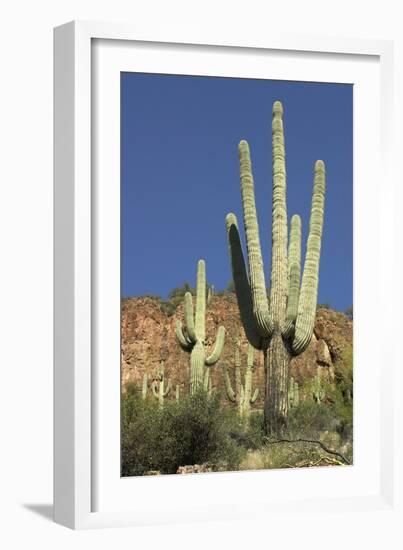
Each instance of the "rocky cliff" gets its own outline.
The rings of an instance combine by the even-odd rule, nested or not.
[[[152,378],[156,373],[162,356],[166,356],[165,365],[165,377],[171,380],[173,387],[170,394],[171,399],[175,396],[174,386],[179,385],[181,394],[188,393],[188,379],[189,355],[181,349],[175,338],[174,330],[176,318],[183,320],[183,307],[179,306],[174,315],[168,316],[162,311],[159,300],[145,297],[122,299],[121,324],[121,367],[122,385],[133,382],[140,386],[145,371]],[[338,370],[345,368],[346,357],[352,350],[353,328],[352,321],[344,314],[328,309],[318,308],[312,343],[305,352],[292,360],[291,373],[299,384],[313,378],[319,370],[324,380],[332,382]],[[247,343],[240,322],[235,295],[231,293],[214,296],[207,310],[206,328],[208,345],[212,345],[219,325],[224,325],[227,332],[222,359],[211,369],[212,385],[224,391],[222,364],[224,360],[233,366],[233,337],[240,333],[242,348],[242,365],[246,365]],[[262,352],[255,351],[255,362],[254,387],[259,387],[260,395],[256,405],[258,409],[262,404],[264,393],[264,373]]]

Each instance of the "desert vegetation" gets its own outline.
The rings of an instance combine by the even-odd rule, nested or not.
[[[316,339],[314,331],[318,310],[332,310],[329,304],[317,305],[319,270],[325,199],[325,163],[318,159],[313,166],[313,192],[304,266],[301,259],[302,223],[298,214],[292,215],[288,230],[283,108],[277,100],[273,106],[272,132],[273,158],[272,250],[270,280],[266,284],[259,233],[250,150],[247,142],[243,139],[238,146],[243,216],[247,252],[245,261],[237,218],[232,212],[226,218],[226,224],[232,279],[226,289],[216,294],[218,298],[237,302],[237,326],[241,327],[242,334],[224,323],[207,329],[207,309],[214,306],[213,286],[206,281],[206,263],[202,258],[198,262],[195,288],[186,283],[170,292],[167,301],[153,295],[147,297],[157,304],[166,319],[157,372],[149,378],[148,368],[139,383],[127,383],[123,389],[121,417],[122,476],[340,465],[350,465],[353,458],[353,365],[352,342],[341,350],[336,346],[330,350],[323,338]],[[188,356],[185,385],[166,376],[165,364],[168,354],[169,330],[173,331],[182,354]],[[314,338],[320,347],[318,360],[306,369],[311,375],[304,377],[299,370],[292,376],[292,362],[308,349]],[[259,353],[263,357],[264,391],[260,398],[255,371]],[[223,359],[225,342],[233,346],[232,359]],[[223,382],[217,388],[212,385],[212,372]],[[352,325],[352,306],[343,316]],[[247,343],[242,349],[241,340]]]
[[[280,439],[267,438],[264,427],[264,417],[262,409],[252,409],[247,423],[237,407],[230,407],[225,396],[218,392],[209,393],[202,388],[177,400],[173,394],[161,407],[158,400],[149,392],[145,398],[140,384],[128,383],[122,396],[121,408],[122,448],[122,476],[142,475],[175,474],[185,467],[186,472],[249,470],[340,465],[350,465],[353,459],[352,376],[344,375],[334,384],[323,384],[323,398],[318,402],[315,397],[316,388],[310,383],[299,387],[300,401],[289,408],[288,432]]]

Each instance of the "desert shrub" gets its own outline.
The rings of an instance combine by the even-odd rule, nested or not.
[[[228,283],[226,288],[226,292],[235,293],[235,285],[233,279],[231,279]]]
[[[201,391],[195,395],[184,399],[177,405],[172,404],[165,411],[165,421],[169,431],[175,442],[175,449],[178,465],[209,463],[219,469],[233,469],[237,467],[242,453],[230,435],[237,423],[236,416],[232,410],[222,408],[218,396],[208,397],[205,392]]]
[[[330,388],[328,392],[331,403],[329,407],[335,419],[337,420],[335,428],[337,432],[341,437],[343,441],[351,439],[353,435],[353,409],[352,392],[350,395],[350,390],[346,390],[346,385],[335,386],[337,387]]]
[[[160,301],[161,299],[160,295],[154,294],[145,294],[141,297],[146,298],[156,301]]]
[[[335,370],[336,384],[328,388],[328,393],[335,416],[340,420],[337,429],[343,440],[351,439],[353,434],[353,348],[350,346],[343,351],[341,359],[335,366]]]
[[[257,449],[264,445],[265,437],[263,417],[263,411],[253,411],[250,416],[249,423],[246,425],[238,419],[236,425],[232,427],[231,437],[241,446],[248,450]]]
[[[351,320],[353,320],[353,306],[351,306],[344,311],[344,312],[347,317]]]
[[[325,303],[317,304],[317,309],[331,309],[331,307],[330,303],[326,302]]]
[[[122,476],[141,475],[147,471],[155,469],[155,466],[158,462],[159,433],[161,428],[161,421],[156,401],[146,400],[142,400],[138,392],[126,391],[121,400],[121,472]]]
[[[141,475],[151,470],[157,470],[164,474],[176,473],[179,466],[208,463],[216,470],[228,470],[237,468],[244,453],[244,449],[238,447],[231,434],[235,421],[232,411],[221,409],[218,397],[209,397],[203,392],[187,397],[178,403],[171,401],[166,403],[163,409],[159,409],[156,402],[141,399],[139,395],[127,393],[122,397],[122,476]]]
[[[324,384],[326,398],[323,402],[319,404],[313,401],[301,401],[297,406],[290,409],[289,418],[289,435],[293,438],[323,439],[324,434],[335,433],[339,435],[342,442],[352,439],[353,431],[353,401],[346,389],[348,385],[346,381],[346,385],[340,383],[332,384]]]
[[[297,406],[291,408],[289,414],[289,436],[292,438],[318,439],[322,431],[329,431],[336,430],[338,422],[330,405],[326,403],[319,404],[313,401],[301,401]]]
[[[182,286],[177,287],[173,289],[169,292],[167,300],[160,300],[160,309],[169,317],[175,313],[178,306],[183,303],[184,295],[189,291],[194,297],[196,293],[196,288],[191,287],[188,282],[184,282]],[[210,289],[213,290],[213,286],[207,282],[206,285],[206,297]]]
[[[168,317],[172,316],[175,312],[177,307],[177,305],[169,300],[165,301],[161,301],[160,304],[160,308],[163,313]]]

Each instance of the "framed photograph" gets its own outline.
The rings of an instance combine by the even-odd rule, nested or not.
[[[393,373],[394,350],[387,342],[386,325],[378,322],[391,307],[385,289],[393,287],[393,272],[381,266],[392,265],[393,236],[388,217],[394,201],[391,172],[392,46],[389,42],[285,35],[222,37],[150,36],[126,25],[74,22],[55,28],[55,318],[54,475],[55,521],[72,528],[82,528],[261,517],[285,508],[290,515],[307,506],[313,515],[323,509],[369,511],[391,509],[393,502],[393,400],[388,389]]]

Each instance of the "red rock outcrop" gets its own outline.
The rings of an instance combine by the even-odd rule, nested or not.
[[[170,398],[175,399],[175,386],[179,385],[181,394],[188,393],[189,367],[189,355],[181,349],[175,338],[174,330],[176,318],[183,319],[183,307],[179,306],[174,315],[168,316],[161,310],[159,301],[149,297],[128,298],[122,301],[121,321],[122,385],[132,381],[141,387],[143,374],[147,373],[152,378],[156,373],[161,359],[165,360],[165,379],[171,379],[173,387],[170,393]],[[323,378],[331,383],[334,379],[336,369],[342,368],[346,352],[352,348],[353,328],[352,321],[344,314],[328,309],[318,309],[314,333],[310,346],[302,355],[292,359],[291,373],[299,384],[314,377],[319,369]],[[246,364],[247,342],[241,327],[235,295],[231,293],[214,296],[207,310],[206,329],[208,344],[212,345],[219,325],[223,324],[227,332],[223,354],[219,362],[211,368],[212,386],[224,391],[222,364],[225,360],[231,366],[233,362],[233,338],[241,334],[242,365]],[[260,392],[257,407],[262,406],[264,393],[264,374],[262,353],[256,350],[255,357],[256,370],[254,376],[254,387],[259,386]]]

